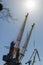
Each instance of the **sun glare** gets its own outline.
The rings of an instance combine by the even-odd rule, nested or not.
[[[34,1],[30,1],[28,5],[30,9],[34,9],[35,7],[35,2]]]
[[[30,10],[28,11],[34,11],[36,8],[36,2],[34,0],[30,0],[25,3],[26,7]]]

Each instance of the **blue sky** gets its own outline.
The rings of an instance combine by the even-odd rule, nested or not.
[[[5,0],[3,2],[4,7],[9,8],[10,9],[10,12],[13,17],[13,18],[17,18],[18,20],[16,21],[11,20],[11,23],[9,23],[7,22],[6,18],[4,20],[3,19],[0,19],[0,63],[2,65],[4,64],[4,61],[2,60],[2,58],[4,54],[7,54],[9,50],[4,47],[4,46],[10,46],[10,42],[13,40],[16,41],[16,38],[17,38],[19,31],[22,24],[23,23],[26,13],[29,12],[29,16],[28,16],[28,19],[26,25],[25,31],[24,31],[23,38],[21,42],[21,45],[23,45],[24,42],[25,42],[25,39],[26,39],[26,34],[27,34],[27,31],[29,33],[29,30],[30,30],[31,26],[33,24],[33,22],[36,24],[32,33],[31,38],[30,38],[29,44],[27,48],[27,51],[22,61],[22,63],[25,65],[25,62],[27,62],[29,60],[29,57],[30,57],[33,51],[34,48],[34,44],[33,43],[35,39],[35,46],[38,50],[39,51],[40,57],[41,58],[41,62],[40,62],[37,60],[37,62],[34,64],[37,65],[38,62],[38,65],[43,65],[43,51],[42,51],[43,50],[43,0],[36,0],[36,1],[34,0],[36,3],[37,7],[35,8],[35,10],[29,10],[28,7],[25,4],[28,4],[26,2],[29,2],[29,0]],[[37,58],[38,59],[38,58]]]

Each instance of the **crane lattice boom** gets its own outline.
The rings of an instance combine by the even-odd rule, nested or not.
[[[23,34],[25,27],[26,23],[29,13],[27,13],[27,16],[26,14],[25,19],[21,28],[16,41],[16,46],[15,44],[16,48],[18,46],[19,48],[20,44]]]
[[[31,36],[32,32],[33,29],[35,24],[33,22],[33,24],[29,33],[29,35],[28,35],[23,47],[20,55],[19,60],[22,59],[22,58],[24,55],[28,44]]]

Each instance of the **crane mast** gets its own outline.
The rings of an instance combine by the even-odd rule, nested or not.
[[[20,55],[19,60],[21,60],[22,59],[24,55],[28,44],[32,33],[32,31],[34,27],[35,23],[34,22],[29,33],[29,35],[28,35],[23,47]]]

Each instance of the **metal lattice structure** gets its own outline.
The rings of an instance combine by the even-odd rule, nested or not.
[[[22,48],[21,54],[18,50],[20,49],[20,46],[23,34],[26,24],[26,23],[28,16],[28,12],[27,15],[26,14],[25,19],[21,28],[17,38],[16,43],[13,50],[14,50],[14,52],[12,51],[11,57],[13,57],[16,53],[16,58],[14,58],[8,62],[7,62],[3,65],[21,65],[21,60],[22,60],[24,56],[29,42],[33,29],[35,25],[35,23],[33,23],[33,25],[31,27],[30,31],[24,44]]]
[[[35,60],[38,55],[39,62],[40,61],[41,61],[38,50],[35,48],[31,56],[29,61],[25,63],[27,64],[28,62],[29,65],[34,65],[35,64]],[[30,64],[29,63],[30,59],[31,60]],[[33,59],[32,60],[32,58],[33,58]]]
[[[15,52],[12,54],[15,55],[16,54],[18,49],[19,49],[21,40],[23,35],[24,30],[26,25],[26,23],[28,16],[28,12],[27,15],[26,14],[25,19],[21,28],[17,38],[16,43],[14,49]],[[17,62],[14,58],[12,61],[8,62],[5,63],[5,65],[20,65],[22,63],[19,63],[19,59]],[[12,63],[13,63],[14,64],[12,64]]]
[[[28,35],[27,34],[27,38],[23,46],[21,53],[19,60],[20,60],[24,57],[28,44],[29,43],[32,32],[33,29],[35,25],[35,23],[33,23],[33,24]]]

